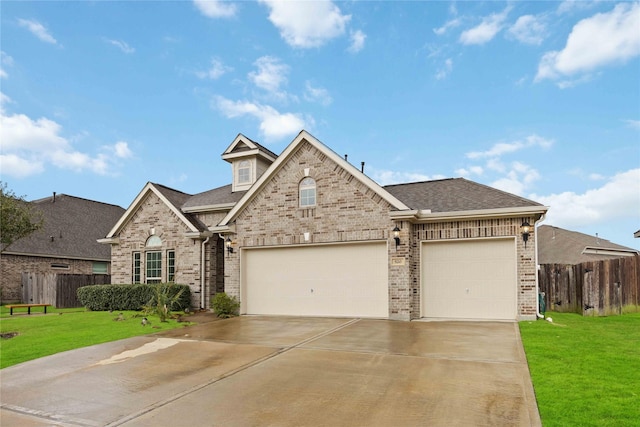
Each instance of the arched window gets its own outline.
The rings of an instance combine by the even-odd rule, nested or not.
[[[316,205],[316,183],[314,179],[309,177],[306,177],[300,182],[299,187],[299,203],[300,207],[312,207]]]
[[[152,235],[147,239],[146,243],[146,247],[155,247],[162,246],[162,241],[160,237],[156,235]]]
[[[247,160],[238,162],[237,175],[237,183],[242,184],[251,183],[251,162]]]

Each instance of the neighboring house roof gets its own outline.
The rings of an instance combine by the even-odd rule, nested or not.
[[[613,243],[607,240],[597,236],[593,236],[548,225],[541,225],[537,230],[538,252],[538,264],[577,264],[589,261],[595,261],[637,255],[638,251],[634,249]]]
[[[640,238],[640,230],[639,230],[634,233],[634,238]]]
[[[54,196],[29,202],[33,209],[42,213],[43,223],[43,228],[26,237],[18,240],[6,247],[3,253],[8,254],[91,260],[110,261],[110,247],[97,243],[97,239],[104,237],[111,227],[118,221],[125,211],[122,207],[63,194]]]
[[[538,203],[491,187],[461,178],[446,179],[402,184],[384,186],[384,189],[402,201],[412,209],[421,210],[430,210],[434,213],[444,212],[470,211],[509,208],[515,208],[537,206],[543,206]]]

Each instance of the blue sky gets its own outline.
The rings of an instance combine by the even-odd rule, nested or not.
[[[31,200],[50,196],[54,191],[128,207],[148,180],[192,194],[227,184],[231,177],[230,166],[219,157],[239,132],[279,153],[304,128],[357,166],[366,161],[365,172],[382,185],[460,176],[530,198],[551,207],[545,223],[602,237],[620,244],[640,249],[640,239],[632,238],[640,223],[640,2],[278,2],[152,1],[126,2],[2,2],[1,7],[1,127],[0,178],[17,194]]]

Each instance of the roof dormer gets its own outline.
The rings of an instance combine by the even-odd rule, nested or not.
[[[241,134],[238,135],[222,155],[222,159],[230,163],[232,167],[232,192],[245,191],[249,189],[264,172],[276,159],[277,155],[264,147]]]

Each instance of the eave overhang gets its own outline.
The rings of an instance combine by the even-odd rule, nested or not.
[[[438,222],[452,220],[479,219],[498,218],[520,216],[533,216],[538,218],[545,214],[549,208],[546,206],[527,206],[523,207],[518,207],[476,210],[457,211],[445,212],[432,212],[429,210],[411,210],[393,211],[389,213],[392,220],[406,220],[415,223]]]
[[[195,206],[182,208],[183,213],[193,213],[216,212],[221,212],[230,211],[236,204],[234,201],[229,203],[215,204],[211,205]]]

